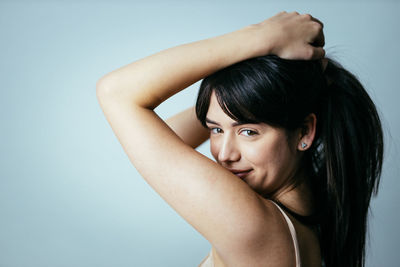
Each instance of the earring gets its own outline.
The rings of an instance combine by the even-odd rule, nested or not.
[[[302,143],[301,145],[302,149],[303,149],[307,147],[307,144],[303,142]]]

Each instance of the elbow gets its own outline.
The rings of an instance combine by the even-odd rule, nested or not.
[[[109,99],[109,97],[107,97],[107,89],[100,83],[100,79],[96,84],[96,95],[97,101],[102,109],[104,108],[105,103],[106,99]]]
[[[101,105],[106,103],[113,103],[117,102],[121,104],[127,103],[126,104],[131,106],[133,105],[147,108],[148,109],[154,109],[157,105],[153,105],[154,99],[148,92],[147,94],[145,90],[140,89],[140,87],[136,87],[134,82],[128,85],[118,82],[118,78],[114,76],[107,74],[99,79],[96,84],[96,93],[97,99]]]
[[[101,106],[103,106],[106,102],[121,101],[119,97],[117,97],[122,95],[122,93],[121,92],[117,92],[116,88],[119,88],[112,84],[112,82],[111,78],[106,75],[102,77],[96,82],[96,95],[97,99]]]
[[[110,94],[111,92],[110,86],[108,85],[108,81],[107,76],[102,76],[96,83],[96,95],[98,99],[105,97],[105,96]]]

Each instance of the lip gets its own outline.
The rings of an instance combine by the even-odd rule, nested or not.
[[[237,176],[241,178],[243,178],[249,174],[252,170],[253,169],[243,170],[238,170],[230,169],[231,172]]]

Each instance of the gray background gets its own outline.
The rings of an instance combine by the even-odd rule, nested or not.
[[[121,66],[166,48],[222,34],[263,20],[282,10],[310,13],[325,23],[326,47],[329,55],[337,59],[360,78],[378,107],[384,123],[386,139],[386,158],[379,195],[372,202],[367,266],[399,266],[399,199],[398,194],[400,125],[398,117],[399,109],[399,18],[400,4],[393,1],[334,2],[322,1],[307,2],[303,1],[274,2],[264,1],[199,1],[97,2],[93,1],[75,2],[64,1],[8,2],[0,1],[0,8],[0,128],[0,266],[197,266],[210,248],[209,243],[175,213],[140,177],[127,158],[104,117],[95,97],[95,83],[101,76]],[[199,82],[169,100],[156,110],[165,118],[193,104]],[[209,156],[207,143],[198,149]]]

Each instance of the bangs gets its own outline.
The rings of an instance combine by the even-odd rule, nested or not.
[[[223,111],[231,118],[236,121],[242,123],[258,123],[260,122],[254,114],[254,110],[258,105],[249,95],[248,93],[240,91],[240,88],[244,88],[235,84],[236,86],[229,85],[219,86],[214,88],[215,95],[218,102]]]
[[[216,97],[219,104],[222,109],[229,117],[238,122],[245,123],[266,123],[273,126],[278,126],[282,124],[282,119],[287,118],[287,114],[282,107],[287,105],[287,101],[283,96],[286,95],[275,91],[282,91],[283,84],[279,84],[277,79],[271,79],[271,67],[265,66],[263,62],[254,58],[234,64],[207,77],[202,81],[196,103],[196,114],[201,123],[205,126],[205,121],[210,103],[212,92],[215,92]],[[276,118],[279,118],[278,122]]]

